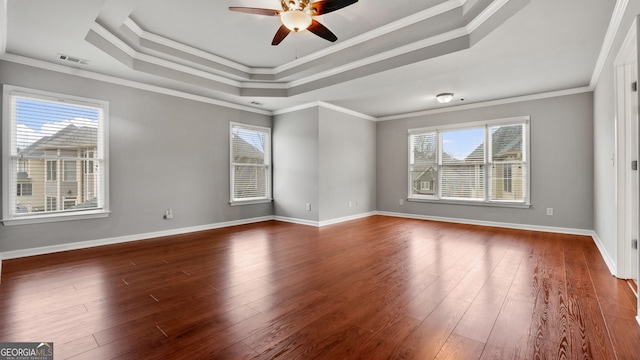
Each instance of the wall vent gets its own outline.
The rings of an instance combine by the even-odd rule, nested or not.
[[[83,65],[87,65],[89,61],[84,59],[63,54],[58,54],[58,59],[61,60],[70,62]]]

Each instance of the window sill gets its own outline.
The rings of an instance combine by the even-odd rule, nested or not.
[[[407,201],[412,202],[422,202],[443,204],[458,205],[465,205],[478,206],[493,207],[516,208],[530,208],[532,204],[526,203],[498,202],[473,201],[455,200],[430,199],[416,198],[407,198]]]
[[[88,211],[56,214],[36,215],[32,215],[21,217],[20,216],[2,220],[3,225],[6,226],[22,225],[47,223],[78,220],[82,220],[108,217],[111,212],[104,210],[94,210],[92,211]]]
[[[273,201],[273,199],[254,199],[250,200],[241,200],[231,201],[228,203],[232,206],[249,205],[269,203]]]

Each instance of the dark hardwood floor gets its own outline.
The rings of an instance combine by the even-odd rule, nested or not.
[[[274,221],[117,245],[4,261],[0,296],[0,341],[54,341],[55,359],[533,359],[640,359],[640,327],[636,321],[636,299],[627,282],[612,277],[590,237],[512,230],[375,216],[319,229]]]

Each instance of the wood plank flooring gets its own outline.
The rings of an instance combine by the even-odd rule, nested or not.
[[[628,284],[611,276],[591,238],[586,237],[374,216],[319,229],[274,221],[130,243],[5,261],[0,292],[0,341],[54,341],[55,359],[506,359],[640,359],[640,327],[636,321],[636,298]]]

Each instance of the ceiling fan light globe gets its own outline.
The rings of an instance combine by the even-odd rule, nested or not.
[[[312,24],[312,19],[310,15],[303,11],[297,10],[289,10],[281,13],[281,20],[284,25],[290,30],[296,32],[302,31],[308,28]]]

